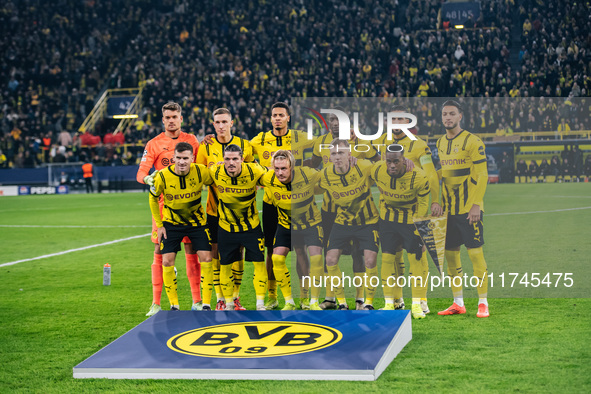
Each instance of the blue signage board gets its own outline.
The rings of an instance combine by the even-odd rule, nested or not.
[[[221,312],[161,311],[145,321],[75,367],[73,371],[74,378],[150,379],[236,379],[301,380],[376,380],[412,337],[410,312],[405,310],[395,311],[227,311]]]
[[[465,2],[447,2],[442,4],[441,14],[443,21],[450,21],[452,26],[455,25],[459,25],[463,24],[470,18],[475,22],[480,16],[480,2],[473,2],[467,1]]]

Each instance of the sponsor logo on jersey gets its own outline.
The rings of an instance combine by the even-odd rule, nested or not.
[[[442,159],[441,161],[441,165],[455,165],[466,164],[466,159]]]
[[[337,199],[355,195],[359,193],[360,193],[364,192],[367,186],[368,185],[364,184],[360,186],[353,189],[348,190],[341,192],[333,191],[332,194],[333,198]]]
[[[181,193],[177,194],[166,194],[166,199],[171,200],[186,199],[196,197],[201,195],[201,192],[194,191],[194,192]]]
[[[406,199],[410,200],[414,198],[412,194],[404,194],[394,193],[387,190],[379,186],[378,185],[378,189],[380,190],[380,193],[387,197],[398,199]]]
[[[205,327],[184,332],[174,336],[167,341],[167,346],[174,351],[189,355],[216,358],[254,358],[283,356],[320,350],[338,343],[342,338],[342,333],[334,328],[316,324],[309,323],[278,321],[254,321],[225,324]]]
[[[269,159],[271,155],[269,151],[265,151],[264,153],[263,151],[263,158],[265,159]]]
[[[218,192],[221,193],[231,193],[238,194],[251,193],[255,191],[257,189],[253,188],[242,188],[228,187],[218,186]]]

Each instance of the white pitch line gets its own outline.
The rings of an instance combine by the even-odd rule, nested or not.
[[[549,213],[560,212],[569,211],[582,210],[591,209],[591,207],[580,207],[576,208],[560,209],[555,210],[537,211],[519,212],[497,213],[485,214],[486,217],[493,216],[517,215],[530,214],[545,213]]]
[[[149,225],[94,225],[96,226],[88,225],[6,225],[0,224],[0,228],[149,228]]]
[[[91,245],[79,248],[72,249],[60,252],[44,255],[28,259],[19,260],[6,263],[0,264],[0,267],[11,266],[23,262],[38,260],[50,257],[58,256],[66,254],[73,252],[86,250],[97,247],[109,245],[130,240],[144,237],[152,235],[148,232],[147,234],[139,235],[106,242],[99,244]]]

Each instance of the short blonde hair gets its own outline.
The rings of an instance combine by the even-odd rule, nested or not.
[[[279,150],[274,153],[272,157],[271,164],[274,165],[276,159],[277,160],[288,160],[290,163],[290,168],[294,169],[295,165],[295,159],[291,151],[289,150]]]

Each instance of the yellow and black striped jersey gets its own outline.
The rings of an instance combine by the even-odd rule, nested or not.
[[[304,154],[306,149],[313,147],[315,143],[315,139],[308,139],[307,135],[308,134],[298,130],[291,130],[292,135],[291,144],[291,151],[294,157],[296,167],[302,166],[304,159],[305,159]]]
[[[419,168],[423,169],[430,182],[431,194],[431,202],[440,202],[439,197],[439,179],[432,160],[432,153],[426,142],[416,135],[417,140],[412,140],[402,132],[401,138],[397,139],[395,134],[392,134],[393,139],[388,139],[386,134],[384,134],[372,143],[374,147],[380,154],[383,160],[385,160],[385,154],[387,146],[391,144],[398,144],[404,147],[404,156],[413,162]]]
[[[315,200],[315,194],[322,193],[322,190],[318,188],[319,180],[320,182],[321,172],[308,167],[296,167],[292,184],[293,191],[292,194],[292,230],[302,230],[316,225],[321,222],[321,215]]]
[[[351,147],[351,156],[355,157],[358,159],[366,159],[370,160],[375,158],[378,153],[370,141],[366,141],[360,140],[356,137],[348,141]],[[330,156],[330,146],[335,137],[330,133],[317,137],[314,144],[313,152],[313,156],[320,157],[322,161],[323,168],[329,164]]]
[[[320,182],[320,187],[327,191],[336,206],[336,210],[337,214],[335,222],[342,225],[361,225],[377,223],[379,214],[373,200],[370,187],[373,182],[370,177],[371,173],[372,163],[366,160],[359,160],[355,166],[351,166],[347,173],[343,174],[337,174],[333,166],[328,167],[323,170]]]
[[[321,158],[323,168],[331,165],[330,161],[330,149],[329,147],[334,138],[333,134],[329,133],[324,135],[317,137],[315,144],[314,143],[313,155]],[[372,145],[370,141],[364,142],[355,137],[355,138],[349,141],[351,148],[351,156],[360,159],[374,159],[378,154]],[[336,208],[334,203],[332,200],[330,195],[324,194],[323,201],[322,210],[328,212],[335,212]]]
[[[371,176],[380,191],[380,218],[383,220],[406,224],[413,224],[412,217],[423,217],[427,215],[429,200],[429,193],[430,187],[425,172],[417,167],[398,178],[388,175],[386,162],[382,162],[377,163],[372,167]]]
[[[243,158],[245,162],[254,162],[253,150],[249,142],[234,135],[228,143],[223,143],[218,141],[217,137],[211,140],[213,142],[209,145],[201,144],[197,153],[196,163],[210,167],[215,164],[223,163],[223,152],[226,146],[232,144],[240,146],[243,152]],[[209,186],[208,191],[207,207],[206,210],[207,214],[213,216],[218,216],[217,208],[218,204],[218,200],[217,189],[213,186]]]
[[[392,134],[393,139],[388,139],[385,133],[377,139],[371,142],[375,150],[376,149],[383,159],[385,158],[386,147],[391,144],[398,144],[404,147],[404,156],[414,162],[415,165],[422,168],[423,163],[431,162],[432,164],[431,152],[426,142],[416,135],[417,140],[412,140],[402,132],[401,138],[397,139],[395,134]]]
[[[271,160],[274,153],[279,150],[283,149],[288,150],[292,150],[292,141],[298,141],[298,146],[302,144],[307,147],[306,133],[296,130],[288,129],[286,135],[282,136],[276,136],[272,130],[261,132],[250,141],[252,147],[258,158],[261,165],[267,168],[271,168],[272,164]],[[296,161],[296,166],[302,165],[304,150],[299,148],[297,156],[293,151]],[[266,190],[263,201],[266,203],[272,204],[271,197]]]
[[[483,200],[488,180],[487,164],[485,147],[481,139],[465,130],[463,130],[452,139],[448,139],[445,135],[436,142],[442,170],[442,191],[443,209],[453,215],[468,213],[474,203],[484,212]]]
[[[172,165],[160,171],[156,176],[154,180],[154,184],[150,189],[149,199],[151,212],[158,227],[162,227],[164,221],[176,225],[181,225],[202,226],[206,224],[206,220],[204,211],[201,201],[202,191],[203,185],[209,185],[213,182],[210,174],[205,166],[197,164],[191,164],[190,170],[188,174],[184,176],[178,175],[174,172],[175,165]],[[162,193],[164,205],[161,219],[158,203],[158,198]]]
[[[260,224],[260,221],[256,204],[256,193],[260,178],[268,171],[259,164],[255,163],[242,163],[241,173],[235,177],[231,177],[226,171],[224,165],[213,165],[208,169],[212,177],[218,192],[218,203],[219,226],[229,232],[242,232],[254,229]]]
[[[270,170],[260,178],[260,183],[270,195],[272,199],[272,204],[277,207],[278,215],[278,224],[289,230],[291,226],[291,207],[292,187],[292,183],[285,184],[279,181],[277,178],[274,170]]]
[[[276,136],[272,130],[261,132],[250,141],[250,143],[254,151],[258,156],[258,160],[261,165],[267,168],[271,168],[271,162],[272,156],[276,151],[281,149],[290,150],[292,137],[294,130],[288,129],[286,135],[282,136]]]

